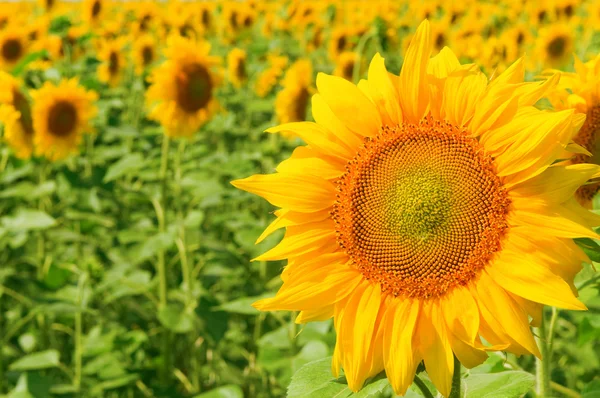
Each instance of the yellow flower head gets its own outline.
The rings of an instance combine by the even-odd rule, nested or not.
[[[256,309],[300,311],[297,323],[333,318],[337,336],[332,366],[335,376],[343,368],[351,391],[359,391],[366,379],[385,370],[396,394],[403,395],[413,380],[418,364],[423,360],[429,377],[443,396],[449,396],[454,368],[453,353],[469,369],[485,361],[488,350],[506,349],[517,354],[540,354],[529,327],[529,316],[538,324],[543,304],[572,309],[586,309],[574,294],[573,278],[587,257],[571,239],[581,237],[600,238],[590,227],[600,225],[600,218],[579,206],[572,196],[577,187],[600,170],[596,165],[565,165],[554,162],[565,152],[585,118],[571,110],[552,112],[537,110],[533,105],[557,84],[557,78],[524,84],[524,63],[519,60],[490,82],[475,65],[462,65],[447,47],[432,59],[433,42],[428,21],[421,23],[407,52],[399,77],[387,72],[382,56],[376,55],[371,62],[367,78],[356,86],[342,78],[319,74],[316,82],[318,93],[312,97],[312,113],[316,122],[291,123],[272,128],[268,132],[288,131],[307,142],[278,166],[276,174],[258,175],[232,182],[237,187],[259,195],[277,207],[276,219],[258,240],[281,227],[287,228],[283,241],[256,260],[289,260],[282,274],[283,285],[275,297],[255,302]]]
[[[244,84],[247,79],[246,62],[246,52],[238,48],[233,48],[229,53],[227,57],[227,64],[228,76],[229,80],[234,87],[240,88]]]
[[[20,62],[28,52],[28,32],[26,28],[15,25],[9,25],[8,27],[0,31],[0,70],[10,70]]]
[[[573,27],[565,24],[553,24],[540,30],[537,42],[537,58],[546,67],[557,67],[564,66],[571,59],[574,49],[575,37]]]
[[[126,58],[124,52],[124,48],[127,42],[126,38],[122,37],[114,40],[102,40],[99,45],[98,58],[101,63],[98,67],[98,79],[102,82],[109,84],[112,87],[116,87],[120,82],[124,71],[126,67]]]
[[[133,59],[135,66],[135,73],[140,76],[146,70],[158,59],[158,44],[155,38],[149,34],[144,34],[133,41]]]
[[[313,79],[312,73],[312,65],[309,60],[298,60],[289,69],[284,77],[282,82],[283,88],[278,93],[275,102],[275,110],[278,120],[282,123],[296,122],[306,120],[306,110],[311,94],[311,87]]]
[[[357,53],[353,52],[342,52],[337,60],[336,65],[332,75],[341,77],[349,81],[353,81],[353,73],[357,62],[360,58]],[[357,66],[360,68],[360,65]]]
[[[15,154],[18,158],[27,159],[31,157],[33,146],[33,136],[34,134],[30,101],[21,87],[20,82],[7,73],[0,71],[0,121],[4,126],[5,131],[4,135],[7,142],[15,152]]]
[[[600,164],[600,55],[585,63],[575,56],[575,72],[571,73],[555,71],[556,75],[560,76],[560,81],[556,89],[546,95],[554,108],[560,110],[573,110],[578,113],[586,115],[586,119],[581,129],[574,138],[574,142],[583,148],[580,152],[571,157],[569,163],[576,165],[587,163]],[[576,198],[584,207],[592,208],[592,198],[600,191],[600,183],[583,185],[576,192]]]
[[[100,24],[103,20],[104,15],[106,14],[107,2],[104,0],[84,0],[82,4],[83,10],[83,19],[89,27],[95,27]]]
[[[53,161],[62,159],[77,151],[83,133],[91,132],[92,128],[90,124],[91,119],[97,114],[97,108],[93,105],[97,98],[97,94],[80,86],[78,80],[74,79],[64,80],[58,85],[47,82],[39,89],[31,93],[34,103],[33,107],[34,145],[36,155],[41,155]]]
[[[264,97],[270,93],[278,82],[280,78],[283,74],[288,62],[288,58],[284,56],[279,56],[271,55],[268,60],[270,66],[258,76],[255,87],[255,91],[260,98]]]
[[[209,55],[210,49],[210,44],[174,36],[169,39],[167,48],[164,52],[167,59],[163,64],[153,70],[149,80],[152,84],[148,90],[146,96],[150,109],[149,117],[163,125],[166,134],[171,137],[190,137],[205,123],[209,120],[218,108],[218,104],[214,94],[215,88],[219,82],[218,76],[212,71],[213,67],[219,63],[218,58]]]

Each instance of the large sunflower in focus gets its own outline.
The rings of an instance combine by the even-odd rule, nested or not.
[[[25,28],[12,25],[0,31],[0,69],[6,70],[10,70],[20,62],[27,53],[28,43],[28,33]]]
[[[35,132],[34,139],[35,153],[54,161],[62,159],[77,151],[83,133],[90,132],[92,128],[90,122],[97,112],[94,102],[97,98],[97,94],[82,87],[76,79],[64,80],[57,86],[47,81],[40,89],[33,92],[32,96],[34,101],[33,112],[33,124]]]
[[[400,76],[389,75],[379,54],[372,59],[367,78],[356,86],[342,78],[319,74],[317,80],[318,93],[312,97],[312,112],[316,123],[289,123],[268,131],[293,133],[307,142],[277,167],[277,174],[259,175],[232,182],[235,186],[261,196],[281,209],[260,239],[281,227],[287,228],[282,242],[256,260],[289,260],[282,275],[283,285],[275,297],[255,302],[256,309],[300,311],[297,323],[334,318],[337,337],[332,366],[335,375],[343,368],[351,390],[359,391],[366,379],[385,370],[396,394],[404,394],[412,381],[418,364],[423,360],[430,379],[444,396],[449,395],[454,367],[453,354],[468,368],[484,362],[487,350],[504,349],[517,354],[540,354],[529,327],[529,316],[535,324],[541,320],[543,304],[572,309],[586,309],[575,297],[574,276],[587,258],[571,239],[581,237],[599,238],[590,227],[600,224],[599,218],[578,205],[572,196],[580,185],[598,172],[599,166],[585,164],[568,166],[554,163],[562,156],[585,119],[571,110],[551,112],[537,110],[532,105],[557,83],[556,77],[540,83],[523,83],[524,67],[521,59],[491,82],[473,65],[462,65],[447,47],[430,60],[433,44],[428,21],[421,23],[407,52]]]
[[[572,156],[568,162],[574,165],[579,165],[583,163],[592,163],[600,166],[600,55],[585,63],[575,56],[575,73],[556,72],[560,77],[559,85],[548,96],[554,108],[559,110],[572,109],[577,113],[586,115],[586,119],[581,129],[574,138],[574,142],[584,149]],[[596,182],[581,186],[576,192],[576,198],[584,207],[591,208],[593,198],[600,190],[600,183]]]
[[[15,78],[8,74],[0,71],[0,122],[4,124],[5,128],[4,136],[7,142],[15,152],[15,154],[18,158],[27,159],[31,157],[33,146],[33,137],[34,133],[32,119],[32,114],[30,102],[20,84]]]
[[[153,70],[149,80],[152,84],[147,93],[147,100],[151,109],[149,117],[162,124],[167,135],[173,137],[190,137],[197,131],[200,126],[207,122],[217,109],[218,104],[214,94],[215,87],[218,83],[217,77],[211,70],[218,62],[218,58],[209,55],[210,49],[210,44],[173,36],[169,41],[168,46],[164,53],[167,59],[162,65]]]

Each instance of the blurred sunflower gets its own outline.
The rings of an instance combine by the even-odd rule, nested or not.
[[[255,86],[255,92],[259,97],[263,98],[271,92],[283,74],[288,62],[288,58],[284,56],[269,55],[268,58],[269,67],[258,76]]]
[[[134,3],[134,21],[131,30],[134,35],[142,35],[151,32],[156,25],[156,23],[161,11],[157,4],[153,1],[143,1],[145,2]]]
[[[105,11],[106,4],[105,0],[84,0],[82,4],[83,10],[83,20],[92,28],[99,24],[100,21],[104,21],[103,18]]]
[[[30,101],[21,87],[20,83],[12,76],[4,72],[0,71],[0,122],[4,124],[4,136],[10,147],[14,150],[16,157],[23,159],[27,159],[31,157],[33,146],[33,138],[34,134]]]
[[[215,5],[207,2],[203,2],[198,4],[197,14],[198,20],[198,24],[202,32],[204,33],[212,31],[214,28],[214,21]]]
[[[58,6],[59,4],[59,0],[38,0],[38,3],[41,8],[46,12],[44,13],[50,13],[55,10]]]
[[[218,108],[218,104],[214,92],[218,82],[218,76],[210,70],[219,63],[218,58],[209,55],[211,45],[206,42],[196,42],[180,37],[170,37],[167,48],[164,52],[167,59],[163,64],[153,70],[149,79],[151,85],[147,92],[146,96],[150,109],[149,118],[157,121],[163,125],[166,135],[172,137],[190,137],[205,123],[209,120]]]
[[[349,81],[353,81],[353,73],[357,62],[360,58],[357,53],[353,52],[342,52],[339,56],[336,62],[336,66],[332,75],[342,77]]]
[[[330,59],[335,60],[343,52],[347,50],[351,50],[352,46],[351,41],[351,29],[344,27],[337,27],[332,31],[331,36],[329,42],[329,53]]]
[[[32,62],[28,65],[29,69],[36,70],[46,70],[52,67],[55,61],[61,58],[62,40],[59,35],[44,35],[33,44],[31,48],[34,52],[42,51],[46,50],[46,54],[39,59]]]
[[[28,38],[27,40],[28,33],[26,28],[14,25],[10,25],[0,32],[0,69],[6,70],[10,70],[24,58],[28,50]]]
[[[343,367],[350,390],[359,391],[366,379],[384,370],[396,394],[403,395],[413,380],[417,366],[423,360],[429,377],[442,395],[449,396],[454,368],[453,353],[469,369],[485,361],[488,350],[506,349],[512,353],[541,355],[528,325],[540,322],[543,304],[572,309],[586,309],[577,298],[573,278],[587,257],[570,238],[582,237],[599,238],[590,228],[600,224],[599,217],[578,206],[572,195],[578,187],[600,169],[592,164],[575,168],[556,163],[585,119],[571,110],[548,113],[532,106],[558,83],[556,77],[540,83],[523,83],[524,65],[521,59],[491,82],[473,65],[461,65],[449,48],[430,59],[432,39],[428,21],[421,23],[409,48],[399,77],[389,74],[380,55],[373,57],[366,80],[356,86],[341,78],[318,74],[318,93],[312,99],[314,123],[289,123],[267,130],[272,133],[287,131],[303,139],[308,145],[299,148],[270,175],[258,175],[232,182],[237,187],[259,195],[281,209],[259,241],[280,227],[287,227],[282,242],[255,260],[289,260],[282,274],[283,285],[275,297],[254,303],[259,310],[301,311],[297,323],[333,318],[337,336],[332,365],[335,378]]]
[[[93,129],[90,124],[91,119],[97,114],[97,108],[93,105],[97,98],[97,94],[80,86],[78,80],[74,79],[64,80],[58,85],[47,82],[38,90],[32,92],[31,95],[34,101],[33,109],[34,145],[36,155],[41,155],[53,161],[60,160],[77,151],[83,133],[89,132]]]
[[[135,73],[140,76],[146,70],[157,60],[157,48],[158,44],[155,38],[149,34],[145,34],[133,41],[133,59],[135,66]]]
[[[124,52],[124,48],[128,41],[123,37],[113,40],[102,40],[98,52],[98,59],[101,63],[98,67],[98,79],[112,87],[118,86],[121,80],[124,70],[126,67],[126,58]]]
[[[275,112],[280,123],[285,123],[302,121],[306,120],[306,109],[311,95],[312,75],[312,66],[309,60],[298,60],[290,67],[286,73],[282,83],[282,89],[278,92],[275,102]]]
[[[565,24],[551,24],[553,25],[541,29],[537,40],[537,50],[538,58],[545,66],[554,67],[564,66],[569,61],[574,50],[574,44],[575,38],[573,28]]]
[[[588,162],[600,166],[600,107],[600,55],[585,63],[575,56],[575,72],[571,73],[555,71],[560,77],[559,86],[547,96],[555,109],[562,110],[569,109],[586,116],[585,122],[579,132],[574,138],[574,142],[582,147],[582,150],[572,156],[568,162],[577,170],[585,170]],[[581,205],[588,208],[592,208],[592,200],[600,190],[600,183],[596,182],[581,186],[576,192],[575,196]]]
[[[239,88],[244,84],[247,79],[246,62],[246,58],[247,56],[245,51],[238,48],[233,48],[229,53],[227,57],[227,64],[228,74],[229,80],[234,87]]]

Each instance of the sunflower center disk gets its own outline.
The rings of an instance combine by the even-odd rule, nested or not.
[[[588,110],[586,117],[586,121],[575,138],[574,141],[589,151],[593,155],[590,157],[583,154],[578,154],[573,158],[574,163],[592,163],[600,166],[600,106],[596,106]],[[576,192],[576,197],[584,201],[591,201],[596,194],[600,189],[600,183],[582,185]]]
[[[192,64],[184,68],[182,72],[177,78],[177,103],[183,110],[190,113],[194,113],[207,106],[212,97],[212,83],[210,75],[208,71],[204,66],[197,64]]]
[[[9,61],[14,61],[18,59],[21,55],[22,50],[22,46],[20,41],[16,39],[11,39],[6,41],[5,41],[2,47],[2,54],[3,58]]]
[[[64,137],[70,135],[74,130],[77,123],[77,110],[72,103],[64,101],[58,102],[50,109],[48,123],[49,129],[52,134],[59,137]]]
[[[550,42],[547,47],[548,54],[549,54],[553,57],[557,58],[562,56],[563,55],[565,51],[566,45],[565,39],[562,37],[558,37],[550,41]]]
[[[506,220],[510,202],[495,169],[493,161],[477,141],[451,125],[428,120],[418,126],[408,125],[382,129],[379,135],[366,142],[364,147],[348,165],[347,171],[338,182],[338,199],[334,205],[333,216],[336,225],[339,244],[349,255],[354,265],[369,279],[380,283],[383,290],[396,296],[428,298],[442,295],[452,287],[465,284],[475,277],[501,247],[501,241],[508,227]]]

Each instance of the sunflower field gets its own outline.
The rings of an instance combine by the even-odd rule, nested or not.
[[[202,398],[291,397],[600,398],[600,234],[600,132],[600,2],[595,0],[503,1],[318,0],[0,1],[0,397],[187,397]]]

